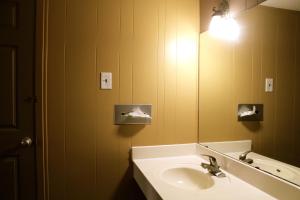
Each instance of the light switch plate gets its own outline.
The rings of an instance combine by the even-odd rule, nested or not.
[[[101,89],[112,89],[112,73],[110,72],[101,72]]]
[[[265,92],[273,92],[273,78],[266,78],[265,81]]]

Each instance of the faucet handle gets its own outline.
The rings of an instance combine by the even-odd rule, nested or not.
[[[210,155],[200,154],[203,156],[207,156],[209,159],[210,164],[202,163],[201,162],[201,166],[209,171],[209,173],[213,174],[214,176],[221,177],[226,177],[226,175],[219,169],[220,167],[217,163],[217,162],[216,158]]]
[[[239,160],[243,160],[242,161],[246,159],[247,155],[251,152],[253,151],[249,150],[243,153],[239,156]]]
[[[213,166],[219,167],[217,163],[217,162],[216,158],[210,155],[202,154],[200,155],[205,156],[209,158],[210,165]]]

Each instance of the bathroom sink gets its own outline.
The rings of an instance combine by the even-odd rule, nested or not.
[[[254,159],[254,161],[252,165],[254,167],[270,173],[279,177],[281,177],[287,180],[290,180],[295,178],[295,176],[299,175],[292,169],[283,165],[279,164],[276,162],[260,159]]]
[[[161,174],[161,178],[168,183],[174,186],[184,189],[192,189],[192,190],[196,189],[200,189],[202,190],[207,189],[213,186],[214,185],[214,181],[209,173],[205,173],[197,169],[186,167],[179,167],[177,168],[173,168],[167,169]]]

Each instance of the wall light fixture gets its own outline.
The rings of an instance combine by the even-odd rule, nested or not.
[[[238,24],[235,19],[234,19],[230,13],[228,0],[222,0],[219,5],[218,8],[214,7],[213,10],[212,18],[209,27],[209,32],[212,36],[223,39],[228,40],[237,40],[239,36],[240,32],[240,29]]]

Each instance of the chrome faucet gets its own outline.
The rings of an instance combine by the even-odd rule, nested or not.
[[[203,156],[207,156],[209,159],[210,164],[209,162],[209,164],[205,163],[201,163],[201,166],[205,169],[207,169],[209,173],[215,176],[220,177],[226,177],[226,175],[218,168],[220,168],[215,157],[208,155],[201,155]]]
[[[246,158],[249,153],[253,151],[249,150],[243,153],[239,156],[239,160],[246,163],[251,164],[253,163],[253,159],[247,158]]]

